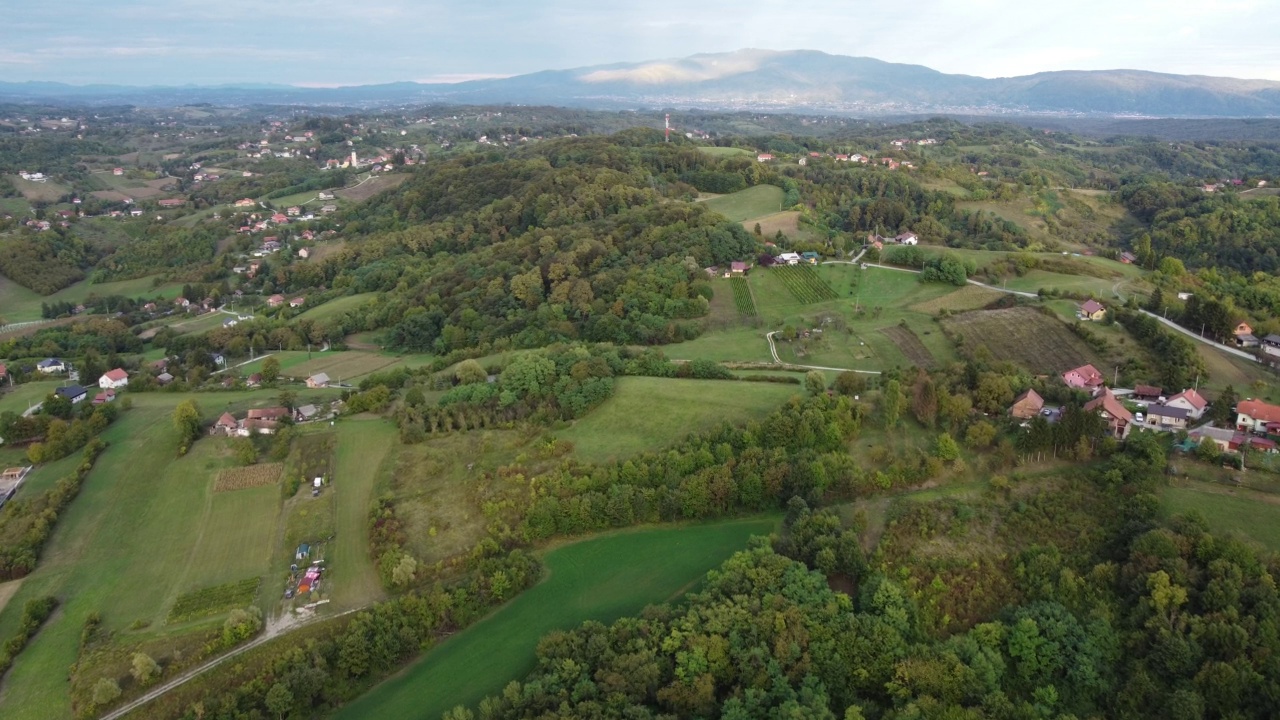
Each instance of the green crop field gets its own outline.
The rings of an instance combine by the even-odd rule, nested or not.
[[[1096,352],[1082,340],[1076,337],[1063,322],[1026,306],[1001,310],[975,311],[953,316],[941,321],[948,329],[964,338],[963,345],[967,352],[974,352],[979,348],[985,348],[994,359],[1018,362],[1034,373],[1055,374],[1087,363],[1105,367]]]
[[[708,209],[721,213],[733,221],[742,222],[765,216],[780,211],[784,193],[782,189],[773,185],[758,185],[741,191],[716,197],[704,202]]]
[[[274,487],[260,489],[271,497],[250,497],[240,492],[212,494],[216,471],[232,464],[224,439],[201,439],[184,458],[176,457],[177,438],[170,419],[172,408],[188,395],[174,394],[143,394],[133,397],[135,406],[103,434],[109,445],[88,477],[81,494],[62,516],[36,570],[26,578],[14,601],[0,616],[0,635],[12,636],[23,602],[49,593],[63,599],[59,611],[19,657],[7,679],[5,696],[0,701],[0,715],[8,719],[71,718],[67,668],[76,661],[78,640],[85,618],[92,612],[102,613],[104,628],[116,634],[121,642],[164,641],[168,609],[182,593],[212,584],[209,579],[238,580],[266,573],[269,548],[256,544],[273,542],[279,494]],[[217,399],[231,403],[251,401],[251,393],[227,393]],[[204,409],[207,416],[218,410],[211,405]]]
[[[735,277],[730,280],[735,308],[741,314],[747,316],[755,316],[757,313],[748,282],[744,277]]]
[[[321,372],[325,373],[335,382],[347,383],[354,379],[382,370],[397,364],[397,359],[389,355],[357,351],[330,351],[322,353],[315,353],[312,359],[285,368],[282,361],[282,374],[295,378],[302,379]]]
[[[729,157],[749,155],[753,153],[750,151],[742,148],[726,147],[702,146],[697,149],[702,152],[715,157]]]
[[[806,264],[798,265],[782,265],[771,268],[768,272],[776,276],[796,300],[802,304],[808,305],[838,298],[835,290],[825,283],[813,266]]]
[[[1166,488],[1162,493],[1162,507],[1170,515],[1196,511],[1205,518],[1212,532],[1240,536],[1261,544],[1271,551],[1280,551],[1280,496],[1206,483],[1195,482],[1187,486]]]
[[[321,321],[327,320],[347,311],[360,306],[370,301],[376,297],[378,293],[362,293],[337,298],[316,307],[308,309],[295,319],[300,320]]]
[[[457,704],[475,706],[483,697],[500,692],[506,683],[522,676],[533,668],[536,645],[544,635],[555,630],[569,630],[588,620],[610,622],[652,604],[675,599],[736,551],[745,548],[749,536],[768,534],[776,527],[772,519],[754,519],[712,524],[654,528],[624,532],[575,543],[551,551],[545,556],[546,579],[491,615],[428,652],[421,661],[335,714],[338,720],[385,718],[435,720]]]
[[[573,443],[578,457],[589,462],[602,462],[612,458],[621,458],[646,450],[659,450],[678,441],[690,433],[711,427],[723,421],[736,423],[759,417],[800,392],[795,386],[729,381],[631,377],[618,378],[614,397],[557,435]]]

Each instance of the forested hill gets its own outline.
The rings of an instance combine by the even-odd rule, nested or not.
[[[401,348],[442,352],[471,347],[532,347],[571,338],[622,343],[668,343],[697,334],[696,324],[688,321],[706,314],[711,293],[703,267],[750,257],[756,243],[742,227],[683,199],[693,196],[691,186],[664,177],[663,170],[691,166],[699,160],[697,151],[658,144],[640,147],[639,136],[624,133],[620,137],[556,141],[517,155],[467,156],[428,165],[398,190],[350,213],[343,231],[352,241],[347,249],[318,265],[291,265],[277,277],[283,287],[353,287],[356,292],[387,291],[361,321],[368,328],[390,328],[390,343]]]

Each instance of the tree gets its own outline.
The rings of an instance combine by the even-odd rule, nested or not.
[[[180,403],[175,409],[172,417],[174,425],[178,432],[180,445],[179,454],[185,454],[189,448],[190,444],[198,438],[202,431],[202,426],[199,407],[194,400],[189,399]]]
[[[950,462],[959,459],[960,455],[960,450],[958,445],[949,433],[944,432],[938,436],[935,453],[938,458],[944,461]]]
[[[1156,313],[1161,313],[1164,305],[1163,291],[1157,286],[1146,302],[1145,307],[1148,311]]]
[[[834,389],[840,394],[848,396],[854,396],[864,392],[867,388],[867,382],[864,376],[858,373],[847,371],[839,374],[836,379],[834,385]]]
[[[95,706],[99,707],[107,705],[119,698],[121,694],[121,690],[118,684],[114,679],[103,677],[98,680],[93,687],[92,696],[92,700]]]
[[[886,382],[881,399],[881,410],[885,428],[890,430],[897,425],[905,399],[898,381],[894,379]]]
[[[253,465],[256,462],[258,453],[255,445],[250,438],[236,438],[232,440],[233,452],[238,463],[243,466]]]
[[[269,356],[263,361],[260,372],[264,383],[269,383],[275,382],[279,377],[281,369],[279,359],[275,356]]]
[[[1169,277],[1180,277],[1186,274],[1186,269],[1182,261],[1173,257],[1165,257],[1159,261],[1158,271]]]
[[[982,420],[971,424],[965,433],[965,443],[968,447],[976,449],[981,449],[989,447],[995,440],[997,433],[997,428],[989,422]]]
[[[278,403],[282,406],[291,410],[295,408],[297,400],[296,393],[287,389],[283,389],[278,395]]]
[[[1239,396],[1232,385],[1227,385],[1210,406],[1208,413],[1211,419],[1220,427],[1232,427],[1236,418],[1235,407],[1239,400]]]
[[[488,374],[480,363],[473,359],[468,359],[460,362],[454,373],[455,377],[460,384],[472,384],[486,381]]]
[[[265,704],[269,712],[273,713],[279,720],[292,710],[294,703],[294,696],[282,682],[275,682],[265,695]]]
[[[820,394],[826,390],[826,382],[825,377],[821,371],[815,370],[811,370],[805,374],[805,388],[812,394]]]
[[[145,653],[137,652],[132,656],[131,669],[130,671],[132,675],[139,684],[145,687],[160,673],[160,668],[154,659]]]

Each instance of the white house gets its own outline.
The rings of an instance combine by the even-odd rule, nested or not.
[[[1236,407],[1237,417],[1236,423],[1237,429],[1262,434],[1267,432],[1269,424],[1274,424],[1280,422],[1280,407],[1256,400],[1249,399],[1238,403]]]
[[[1203,416],[1209,402],[1194,389],[1188,389],[1171,397],[1164,403],[1166,407],[1187,409],[1189,419],[1198,420]]]
[[[117,368],[107,372],[101,376],[98,383],[100,388],[104,390],[111,389],[117,389],[127,387],[129,380],[126,372],[122,368]]]
[[[54,358],[48,358],[37,363],[38,372],[48,374],[65,372],[66,368],[65,364],[60,359]]]
[[[776,257],[776,264],[798,265],[801,260],[800,254],[793,252],[785,252]]]
[[[904,232],[894,238],[895,242],[902,245],[918,245],[918,236],[911,232]]]

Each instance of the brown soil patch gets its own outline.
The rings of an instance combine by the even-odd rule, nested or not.
[[[927,369],[935,366],[935,360],[929,351],[910,328],[899,326],[886,327],[878,331],[889,338],[908,359],[917,367]]]

